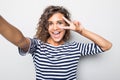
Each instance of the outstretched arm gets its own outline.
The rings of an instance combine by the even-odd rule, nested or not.
[[[26,38],[24,36],[21,32],[22,31],[20,31],[15,27],[9,23],[0,15],[0,34],[4,37],[9,41],[15,45],[21,48],[25,51],[27,51],[29,47],[30,41]]]
[[[112,43],[107,40],[99,35],[86,29],[77,21],[72,22],[68,20],[64,17],[62,18],[71,26],[66,26],[61,28],[68,29],[69,29],[77,32],[83,36],[89,39],[95,43],[99,46],[100,46],[103,51],[109,50],[112,46]]]

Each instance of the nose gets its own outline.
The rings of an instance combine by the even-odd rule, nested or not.
[[[54,31],[55,30],[59,29],[58,25],[54,24],[53,27]]]

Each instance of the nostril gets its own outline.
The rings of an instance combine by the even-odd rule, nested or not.
[[[54,30],[57,30],[59,27],[55,25],[54,28]]]

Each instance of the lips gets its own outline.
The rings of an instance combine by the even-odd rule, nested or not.
[[[55,35],[57,35],[61,33],[58,31],[53,31],[55,32],[51,32]]]
[[[62,32],[58,31],[55,31],[53,32],[52,33],[53,37],[55,38],[59,38],[60,37],[60,33]]]
[[[51,30],[49,33],[52,40],[56,42],[57,42],[61,41],[65,33],[65,30]]]

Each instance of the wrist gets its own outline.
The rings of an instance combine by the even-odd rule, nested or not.
[[[77,30],[76,31],[80,34],[82,34],[84,29],[86,29],[82,26]]]

